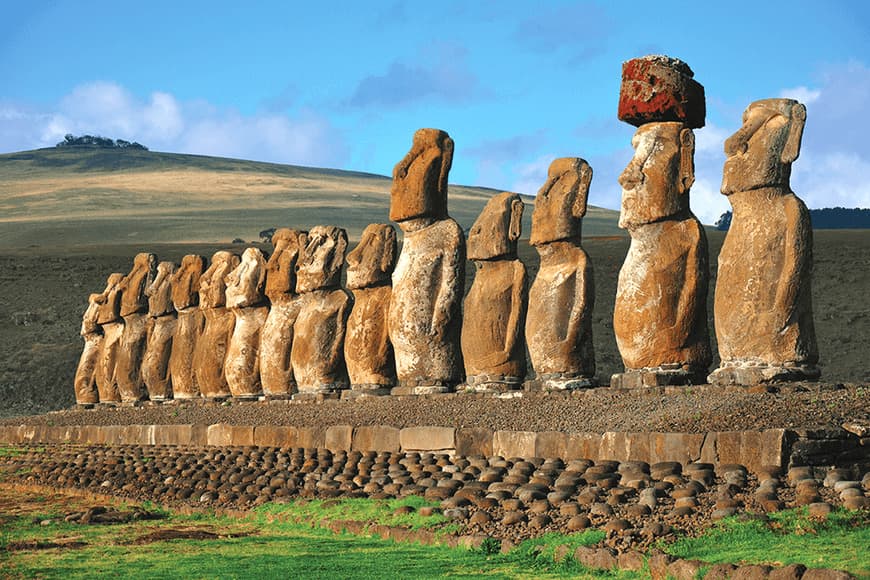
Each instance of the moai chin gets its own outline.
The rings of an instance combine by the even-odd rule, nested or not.
[[[391,278],[397,258],[397,236],[394,228],[388,224],[370,224],[364,231],[358,246],[347,255],[347,288],[353,293],[354,303],[348,320],[344,348],[345,358],[351,387],[350,396],[379,395],[388,395],[396,380],[395,362],[393,348],[388,336],[388,313],[392,289]]]
[[[169,361],[171,356],[173,339],[177,323],[176,315],[172,299],[171,279],[177,268],[176,264],[169,262],[160,262],[157,267],[156,275],[145,291],[149,303],[147,341],[142,363],[142,377],[150,400],[164,400],[172,398],[172,387],[170,381]]]
[[[524,205],[518,194],[502,193],[491,198],[470,230],[467,245],[468,258],[476,264],[476,275],[464,302],[461,342],[465,370],[467,390],[478,392],[502,392],[521,388],[526,374],[526,364],[524,332],[528,289],[526,269],[517,256],[517,241],[521,234]]]
[[[592,314],[594,303],[594,281],[591,261],[580,244],[581,220],[585,213],[593,169],[582,158],[561,158],[553,161],[549,167],[547,180],[538,192],[532,217],[531,243],[540,254],[540,268],[530,289],[525,334],[532,364],[537,376],[533,386],[546,390],[569,390],[595,386],[595,364],[592,337]]]
[[[104,337],[102,329],[98,322],[99,311],[101,306],[100,301],[102,294],[90,294],[88,302],[88,306],[84,312],[80,334],[84,340],[84,346],[75,375],[74,384],[76,404],[88,407],[99,402],[99,395],[95,379],[96,370],[99,363],[101,349]]]
[[[291,353],[291,362],[298,390],[293,399],[315,398],[326,396],[335,396],[348,387],[348,381],[343,348],[347,321],[353,301],[349,293],[340,287],[341,275],[347,244],[347,235],[344,229],[331,226],[315,226],[308,234],[305,247],[301,251],[297,264],[296,290],[300,297],[300,309],[294,325]]]
[[[291,355],[294,332],[293,328],[299,313],[300,301],[296,292],[296,267],[299,256],[307,241],[307,232],[284,228],[276,230],[271,239],[274,249],[266,265],[266,283],[265,292],[270,301],[271,306],[261,332],[259,359],[261,384],[264,395],[269,398],[286,398],[298,391],[291,362]]]
[[[203,330],[204,324],[204,317],[199,307],[199,297],[200,279],[206,268],[206,259],[202,256],[192,254],[184,256],[180,266],[170,278],[172,304],[178,316],[172,342],[172,348],[169,363],[169,369],[174,399],[188,399],[200,397],[200,393],[195,374],[194,357],[197,341]]]
[[[140,253],[135,256],[133,266],[130,272],[120,283],[121,294],[121,314],[124,320],[124,328],[121,339],[115,371],[116,381],[122,402],[133,403],[148,398],[143,379],[141,369],[147,343],[148,321],[148,298],[145,291],[153,280],[156,273],[157,259],[156,255],[149,253]]]
[[[266,259],[258,248],[248,248],[244,252],[238,266],[226,276],[226,305],[235,317],[235,325],[228,347],[225,362],[225,373],[228,385],[233,396],[237,398],[257,398],[262,392],[259,369],[259,352],[261,331],[269,311],[264,293],[266,277]]]
[[[94,299],[98,305],[96,322],[102,330],[103,338],[99,352],[97,364],[94,374],[94,379],[98,392],[100,402],[109,404],[121,402],[120,394],[115,379],[115,370],[124,327],[123,319],[120,314],[121,290],[121,283],[125,275],[121,273],[113,273],[108,276],[105,290]]]
[[[461,227],[447,215],[448,176],[452,161],[453,141],[446,132],[435,129],[420,129],[415,133],[411,150],[394,168],[391,198],[390,218],[398,223],[404,234],[403,246],[394,273],[389,312],[389,336],[394,348],[398,385],[392,394],[426,394],[452,391],[463,379],[463,367],[460,348],[461,306],[464,289],[465,241]]]
[[[231,396],[225,373],[225,361],[227,350],[235,325],[235,316],[226,306],[226,276],[239,265],[240,259],[236,254],[226,251],[219,251],[214,254],[210,265],[200,278],[199,295],[199,305],[205,320],[203,330],[196,344],[193,359],[196,380],[202,397],[210,399],[219,399]]]
[[[774,381],[814,380],[819,377],[817,345],[814,330],[811,293],[812,259],[812,230],[807,207],[790,189],[791,164],[798,158],[806,114],[805,106],[791,99],[767,99],[754,102],[744,111],[742,127],[725,142],[726,159],[721,192],[728,197],[733,209],[732,222],[720,252],[714,310],[721,365],[708,378],[714,384],[755,384]]]
[[[650,122],[640,126],[633,137],[634,156],[619,178],[623,193],[619,225],[630,232],[631,244],[619,275],[614,313],[614,329],[618,345],[626,371],[612,376],[611,385],[615,387],[636,387],[703,383],[711,357],[706,312],[708,277],[707,243],[703,228],[689,209],[689,190],[694,180],[694,136],[691,129],[682,122]]]

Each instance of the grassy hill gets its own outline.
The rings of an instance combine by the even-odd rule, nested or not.
[[[302,167],[211,157],[135,150],[71,147],[43,149],[0,155],[0,249],[34,246],[171,243],[224,243],[236,238],[256,240],[260,231],[270,227],[308,228],[321,223],[346,227],[351,238],[357,238],[365,225],[388,220],[390,178],[357,172]],[[488,199],[498,191],[491,189],[450,185],[449,212],[465,228],[469,228]],[[584,236],[625,235],[616,225],[618,212],[590,206],[584,225]],[[524,238],[530,231],[531,206],[525,215]],[[535,200],[525,197],[530,207]]]

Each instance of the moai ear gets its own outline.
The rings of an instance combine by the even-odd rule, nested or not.
[[[508,232],[508,238],[511,242],[515,242],[520,238],[522,230],[522,218],[524,211],[524,202],[520,199],[516,199],[511,202],[510,221]]]
[[[441,169],[439,179],[439,190],[446,198],[448,187],[448,178],[451,167],[454,150],[454,143],[453,139],[446,135],[443,144],[443,153],[441,165]],[[446,203],[444,208],[446,211]]]
[[[793,162],[799,157],[802,135],[806,118],[806,107],[800,103],[796,103],[791,109],[787,139],[781,155],[781,162],[788,164]]]
[[[680,166],[679,170],[680,190],[681,194],[688,192],[695,180],[694,169],[694,161],[695,139],[692,129],[685,128],[680,131]]]
[[[348,240],[346,230],[338,228],[338,232],[335,241],[336,242],[332,257],[331,270],[336,272],[340,272],[342,267],[343,267]]]
[[[382,229],[385,239],[381,256],[380,268],[381,272],[389,272],[393,269],[397,251],[397,237],[393,226]]]
[[[260,252],[257,256],[258,279],[256,289],[258,293],[262,293],[265,287],[267,272],[266,263],[267,265],[267,254],[264,252]]]
[[[588,192],[591,185],[591,181],[593,176],[593,171],[590,165],[583,160],[579,160],[579,169],[578,173],[579,179],[577,191],[572,208],[572,216],[576,218],[581,218],[585,216],[587,209]]]

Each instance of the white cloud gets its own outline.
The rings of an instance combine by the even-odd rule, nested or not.
[[[516,178],[512,186],[512,191],[532,196],[536,195],[541,186],[545,183],[547,176],[550,163],[557,157],[549,153],[548,155],[543,155],[531,162],[518,165],[515,171]]]
[[[780,98],[787,98],[794,99],[806,105],[813,103],[818,100],[821,95],[821,90],[811,89],[805,86],[796,87],[782,90],[779,95]]]
[[[204,101],[182,103],[170,93],[155,91],[146,99],[140,99],[118,83],[100,81],[77,86],[50,110],[40,111],[10,103],[0,103],[0,151],[13,151],[51,146],[62,140],[65,134],[93,134],[139,142],[154,150],[234,157],[256,160],[307,165],[338,167],[346,161],[348,151],[341,135],[328,121],[312,112],[304,111],[295,117],[279,114],[244,115],[232,109],[222,109]]]

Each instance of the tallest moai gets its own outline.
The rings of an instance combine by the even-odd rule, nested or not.
[[[711,357],[706,311],[708,280],[707,243],[703,228],[689,208],[689,190],[694,181],[694,129],[704,126],[705,114],[704,91],[688,66],[680,60],[664,56],[647,56],[624,63],[618,115],[620,119],[638,127],[632,141],[634,157],[619,178],[623,191],[619,226],[630,231],[631,245],[619,275],[614,315],[614,330],[626,372],[612,376],[613,387],[633,387],[704,383]]]

